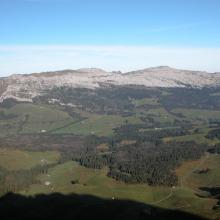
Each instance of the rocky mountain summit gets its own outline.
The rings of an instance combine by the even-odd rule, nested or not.
[[[38,96],[55,87],[63,87],[95,89],[102,87],[108,87],[114,85],[138,85],[148,87],[175,88],[191,88],[214,87],[220,86],[220,73],[211,73],[199,71],[194,71],[174,69],[166,66],[160,66],[131,72],[123,73],[115,71],[113,72],[107,72],[101,69],[93,68],[89,68],[74,70],[67,70],[50,72],[27,74],[20,74],[12,75],[8,77],[0,78],[0,101],[10,98],[16,99],[18,101],[27,101],[31,102],[34,97]]]

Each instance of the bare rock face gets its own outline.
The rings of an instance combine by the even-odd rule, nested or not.
[[[19,101],[26,101],[31,102],[33,98],[55,87],[59,87],[64,86],[74,88],[81,88],[96,89],[104,86],[113,85],[138,85],[148,87],[159,87],[174,88],[178,87],[182,88],[187,87],[196,88],[220,86],[220,73],[210,73],[198,71],[179,70],[164,66],[160,66],[126,73],[116,72],[107,72],[103,70],[94,68],[74,70],[66,70],[54,72],[38,73],[23,75],[14,75],[0,79],[0,101],[1,103],[4,99],[13,98]]]
[[[0,98],[4,92],[6,92],[8,86],[7,81],[6,82],[4,79],[0,80]]]
[[[130,75],[131,79],[134,83],[136,78],[136,83],[138,84],[142,82],[142,84],[148,87],[182,87],[192,87],[196,88],[207,87],[217,86],[220,85],[220,74],[197,71],[180,70],[171,68],[166,66],[163,66],[159,67],[150,68],[142,70],[124,74],[126,75]]]

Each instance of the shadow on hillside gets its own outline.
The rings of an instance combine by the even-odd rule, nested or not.
[[[209,198],[213,198],[218,200],[218,203],[212,208],[215,209],[220,209],[220,187],[201,187],[200,190],[207,192],[211,193],[209,194],[211,195],[207,197]]]
[[[134,219],[157,220],[171,220],[176,219],[180,220],[199,219],[201,220],[202,218],[183,212],[163,209],[132,201],[124,200],[109,200],[87,195],[77,195],[73,194],[69,195],[63,195],[58,193],[47,195],[38,195],[34,197],[25,197],[20,195],[9,193],[0,199],[0,220],[6,220],[12,219],[15,220],[29,220],[60,219],[76,220],[83,219],[109,219],[113,220],[118,219],[129,219],[136,220]]]

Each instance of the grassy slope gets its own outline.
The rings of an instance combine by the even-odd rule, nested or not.
[[[15,109],[12,110],[16,113],[24,114],[29,114],[29,117],[27,121],[24,125],[22,131],[22,133],[36,133],[41,131],[42,130],[48,130],[53,129],[57,127],[62,126],[71,121],[73,121],[73,119],[66,113],[65,112],[50,108],[51,107],[45,106],[40,106],[30,104],[23,106],[17,105]]]
[[[188,141],[194,141],[199,144],[205,143],[204,144],[212,145],[220,142],[219,141],[218,139],[210,139],[206,138],[207,135],[209,131],[210,131],[214,128],[209,128],[205,126],[197,126],[191,131],[192,133],[192,134],[181,136],[172,137],[168,137],[163,139],[164,142],[175,141],[181,141],[179,142]],[[200,129],[198,133],[193,133],[193,130],[196,128]]]
[[[85,135],[94,134],[98,136],[105,136],[112,135],[113,133],[113,128],[115,128],[125,123],[126,119],[129,123],[141,123],[140,119],[133,117],[124,117],[113,115],[100,115],[92,114],[88,116],[90,117],[89,118],[71,125],[67,127],[57,130],[55,133],[71,133]]]
[[[176,170],[178,176],[180,176],[180,185],[181,185],[183,189],[190,190],[192,191],[194,197],[195,197],[195,193],[201,193],[199,189],[201,187],[220,187],[220,155],[207,154],[207,155],[200,159],[201,160],[194,161],[190,161],[186,162]],[[196,203],[194,203],[190,206],[188,208],[189,211],[192,212],[197,209],[204,215],[208,217],[210,217],[218,219],[220,216],[220,210],[215,211],[211,209],[217,202],[218,201],[213,198],[214,199],[204,198],[199,198],[197,197]],[[198,169],[202,169],[205,168],[209,168],[210,172],[203,174],[198,174],[194,172],[194,171]],[[181,194],[180,199],[182,199],[182,195]],[[205,204],[202,203],[205,201]]]
[[[107,136],[113,134],[113,128],[117,127],[125,123],[126,119],[130,123],[141,123],[140,117],[144,116],[153,118],[156,122],[160,122],[162,125],[167,123],[172,124],[178,117],[171,114],[165,110],[162,106],[158,106],[158,108],[148,108],[141,105],[147,103],[155,104],[157,100],[151,99],[144,99],[142,100],[135,100],[137,105],[142,107],[136,110],[136,117],[124,117],[117,115],[100,115],[93,113],[84,112],[79,110],[78,113],[86,119],[79,121],[79,118],[71,118],[68,114],[57,107],[46,105],[24,104],[18,104],[11,108],[7,109],[0,108],[0,110],[5,112],[5,114],[13,114],[18,117],[12,119],[0,120],[0,124],[1,136],[9,135],[19,133],[39,133],[43,130],[50,131],[57,134],[64,133],[70,133],[86,135],[93,134],[100,136]],[[189,120],[196,124],[200,124],[206,122],[210,119],[220,119],[220,111],[214,111],[191,109],[176,109],[172,112],[184,114],[185,118],[183,119]],[[204,142],[206,141],[203,135],[198,135],[196,136],[192,136],[193,139],[202,138]],[[185,138],[190,140],[191,136]]]
[[[144,98],[142,99],[133,99],[132,102],[136,107],[139,107],[145,105],[159,105],[158,100],[155,98]]]
[[[165,143],[166,142],[173,141],[177,141],[181,142],[186,141],[195,141],[197,143],[202,144],[200,143],[205,143],[211,145],[219,142],[219,140],[211,140],[205,137],[205,134],[189,134],[191,135],[180,136],[174,137],[164,138]]]
[[[140,112],[142,114],[146,116],[150,116],[151,117],[157,122],[162,123],[160,124],[167,123],[173,123],[176,118],[176,117],[172,115],[168,112],[164,108],[160,106],[161,107],[155,108],[142,109]]]
[[[217,156],[209,158],[203,166],[211,168],[211,172],[203,176],[193,173],[195,166],[200,165],[200,161],[192,161],[184,163],[176,172],[180,178],[187,174],[187,178],[184,178],[184,184],[171,190],[165,187],[150,187],[144,184],[138,185],[130,185],[116,181],[106,176],[107,169],[98,170],[94,170],[82,167],[73,162],[68,162],[50,169],[48,174],[39,176],[40,184],[32,185],[28,191],[21,193],[29,194],[59,192],[66,193],[72,192],[82,194],[90,194],[102,197],[128,199],[149,203],[164,207],[184,210],[210,217],[215,217],[215,213],[211,209],[216,201],[213,199],[201,199],[195,195],[195,190],[201,186],[213,186],[220,181],[220,157]],[[38,132],[42,129],[51,130],[64,126],[73,122],[72,125],[56,130],[56,133],[94,134],[99,135],[111,135],[113,128],[121,125],[127,119],[129,123],[140,123],[139,118],[133,117],[128,118],[118,116],[102,115],[98,115],[85,112],[79,112],[82,116],[88,118],[82,121],[74,123],[75,119],[73,119],[67,114],[59,109],[55,110],[47,106],[38,106],[31,104],[19,104],[7,111],[7,113],[13,113],[18,114],[17,120],[0,120],[0,129],[2,132],[16,132],[19,127],[13,126],[15,121],[18,123],[23,120],[28,111],[29,116],[27,121],[22,126],[21,132]],[[31,152],[21,152],[17,151],[11,152],[6,156],[2,155],[0,150],[0,166],[4,166],[9,169],[27,169],[41,163],[42,158],[52,162],[57,160],[58,155],[54,152],[37,153]],[[175,109],[175,113],[182,113],[188,119],[192,121],[205,122],[211,118],[220,118],[220,112],[216,111]],[[160,107],[153,109],[142,109],[145,115],[149,115],[161,123],[173,122],[176,117],[170,114],[163,108]],[[195,140],[201,143],[214,143],[204,137],[208,130],[204,128],[201,133],[179,137],[175,137],[176,140]],[[11,125],[6,131],[1,127],[3,123]],[[79,184],[71,184],[71,180],[79,180]],[[46,186],[45,181],[49,181],[52,185]],[[142,105],[144,101],[142,100],[138,104]]]
[[[8,136],[9,134],[22,133],[40,133],[42,129],[43,130],[49,131],[50,130],[59,127],[63,126],[68,123],[73,122],[76,120],[71,117],[66,113],[57,109],[54,109],[53,106],[40,105],[30,104],[18,104],[8,109],[0,109],[0,110],[5,112],[7,114],[13,114],[17,116],[16,118],[8,120],[0,120],[0,129],[3,133],[2,134],[2,136],[5,132]]]
[[[0,109],[0,110],[5,112],[5,114],[13,114],[18,117],[12,119],[0,120],[0,128],[1,132],[0,136],[11,135],[18,133],[41,133],[42,130],[58,134],[65,133],[69,133],[80,134],[84,135],[95,134],[99,136],[112,135],[113,131],[112,129],[121,125],[125,123],[126,119],[130,123],[141,123],[140,119],[136,117],[123,117],[115,115],[100,115],[79,111],[82,117],[86,117],[86,119],[81,121],[77,118],[72,118],[65,112],[61,110],[57,107],[44,105],[26,104],[18,104],[13,107],[9,109]]]
[[[24,151],[16,150],[0,149],[0,166],[10,170],[29,169],[37,165],[41,165],[46,163],[49,164],[57,162],[60,156],[60,154],[59,153],[55,151],[37,152]]]
[[[186,117],[186,118],[191,120],[192,121],[208,122],[209,119],[215,119],[213,120],[220,119],[220,111],[209,110],[193,109],[189,109],[179,108],[177,109],[172,110],[173,113],[180,113]]]
[[[85,194],[89,194],[106,198],[127,199],[144,202],[150,204],[166,208],[174,209],[178,209],[197,214],[208,217],[215,218],[217,214],[212,209],[213,205],[217,202],[213,199],[207,199],[196,197],[194,189],[191,185],[185,184],[172,189],[165,187],[150,187],[145,184],[127,184],[116,181],[106,176],[107,169],[97,170],[90,169],[80,166],[74,162],[68,162],[50,169],[48,174],[42,175],[39,178],[41,184],[32,185],[28,191],[22,192],[27,195],[31,195],[41,193],[48,193],[55,192]],[[192,170],[195,169],[195,164],[200,164],[200,161],[195,161],[193,162],[187,162],[176,171],[180,177],[187,175],[186,181],[190,183],[191,179]],[[203,182],[206,178],[201,179],[198,186],[204,186],[207,182]],[[220,179],[218,174],[213,181],[217,183]],[[71,184],[71,180],[78,180],[79,184]],[[51,183],[49,186],[44,185],[47,181]],[[220,155],[218,159],[220,159]]]
[[[59,165],[49,170],[48,175],[43,175],[39,177],[42,184],[36,185],[32,185],[29,191],[25,193],[31,194],[42,193],[42,192],[49,193],[55,191],[66,193],[74,192],[80,194],[88,194],[95,195],[100,197],[111,198],[113,197],[118,198],[130,199],[138,201],[149,202],[153,203],[154,202],[169,194],[169,189],[164,187],[150,187],[145,184],[139,184],[135,185],[127,184],[114,180],[106,176],[107,168],[100,170],[89,169],[81,166],[74,162],[68,162],[64,164]],[[71,180],[78,180],[80,184],[71,184]],[[46,186],[44,183],[48,181],[51,182],[51,186]]]
[[[211,154],[198,161],[190,161],[185,163],[179,168],[177,170],[178,175],[184,176],[192,170],[198,167],[200,169],[205,168],[209,168],[210,170],[208,173],[204,174],[198,174],[194,172],[191,172],[190,175],[186,176],[186,178],[184,178],[183,184],[188,187],[195,189],[197,189],[204,186],[211,187],[219,187],[220,185],[220,155],[211,155]]]

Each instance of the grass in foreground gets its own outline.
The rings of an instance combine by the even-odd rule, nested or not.
[[[177,169],[177,174],[180,176],[187,176],[185,177],[183,182],[184,186],[191,188],[196,190],[201,187],[219,187],[220,185],[220,155],[216,155],[210,154],[200,159],[202,160],[185,162],[182,166]],[[205,168],[209,168],[210,171],[206,173],[200,174],[191,171],[195,171],[197,169],[207,169]],[[190,175],[186,175],[189,174],[190,172]]]
[[[38,165],[51,164],[56,162],[59,160],[60,156],[59,152],[54,151],[36,152],[25,151],[15,150],[4,149],[0,149],[0,167],[3,167],[9,170],[13,170],[28,169]]]
[[[182,210],[210,218],[215,218],[216,214],[212,209],[213,205],[217,202],[213,199],[207,199],[196,197],[194,189],[193,190],[190,185],[179,186],[174,188],[162,187],[151,187],[145,184],[125,184],[125,183],[116,181],[106,176],[107,168],[100,170],[89,169],[81,166],[74,162],[66,162],[65,164],[59,165],[49,170],[48,174],[46,174],[39,176],[40,184],[31,185],[30,189],[22,193],[26,195],[33,195],[43,193],[61,192],[65,194],[71,193],[82,194],[88,194],[104,198],[127,199],[146,203],[165,208]],[[187,172],[191,172],[195,167],[193,162],[188,168],[184,168],[185,165],[181,166],[177,172],[180,177]],[[218,175],[214,181],[219,182],[220,176]],[[72,185],[71,181],[77,182]],[[201,178],[201,185],[203,184]]]
[[[130,199],[132,200],[153,203],[170,193],[170,189],[165,187],[150,187],[145,184],[127,184],[115,180],[106,176],[107,172],[107,168],[100,170],[96,170],[83,167],[79,165],[75,162],[67,162],[67,163],[60,165],[50,169],[48,174],[38,177],[42,184],[32,185],[26,193],[29,194],[45,193],[58,192],[67,193],[88,194],[106,198]],[[72,185],[71,181],[77,181],[78,183]],[[49,186],[45,185],[49,182]]]

